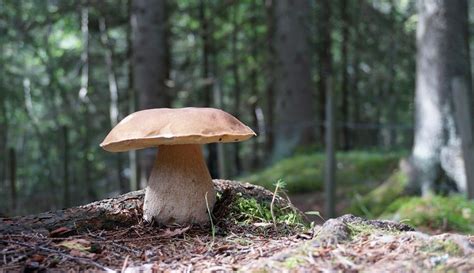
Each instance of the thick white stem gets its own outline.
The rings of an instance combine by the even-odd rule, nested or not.
[[[209,220],[206,204],[206,192],[209,207],[212,210],[215,200],[215,191],[212,180],[203,157],[200,145],[162,145],[159,149],[148,183],[146,190],[144,206],[144,219],[148,221],[153,220],[162,224],[180,223],[178,224],[195,223],[206,224]]]

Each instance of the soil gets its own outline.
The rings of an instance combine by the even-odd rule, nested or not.
[[[316,272],[324,271],[363,272],[420,272],[433,271],[474,272],[474,237],[452,234],[432,236],[414,230],[409,226],[395,222],[367,220],[350,215],[328,220],[322,225],[304,228],[283,223],[275,224],[259,220],[243,223],[233,209],[236,197],[253,198],[260,202],[271,202],[274,194],[257,186],[215,179],[216,188],[221,197],[213,210],[213,226],[158,226],[141,221],[141,208],[143,200],[143,192],[136,192],[74,208],[24,217],[0,218],[0,272],[63,272],[71,269],[75,271],[120,272],[228,272],[232,271],[253,272]],[[275,205],[281,208],[292,207],[285,198],[276,198]]]

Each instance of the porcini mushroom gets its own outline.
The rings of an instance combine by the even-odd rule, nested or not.
[[[143,213],[145,220],[149,221],[153,220],[161,224],[180,223],[207,223],[209,220],[207,204],[211,210],[215,201],[215,192],[212,180],[203,157],[200,145],[215,142],[235,142],[245,140],[255,135],[253,131],[233,116],[221,110],[210,108],[182,108],[176,109],[160,108],[140,111],[133,113],[126,117],[112,129],[100,145],[104,149],[110,152],[119,152],[154,147],[158,147],[158,151],[148,183],[146,190]]]

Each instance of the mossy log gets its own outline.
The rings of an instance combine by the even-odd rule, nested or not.
[[[11,234],[25,232],[33,232],[48,233],[59,228],[64,228],[74,233],[88,230],[109,229],[128,226],[136,224],[142,221],[143,211],[144,190],[127,193],[113,198],[98,201],[81,206],[55,211],[46,212],[38,214],[8,218],[0,218],[0,234]],[[270,202],[274,194],[262,187],[253,185],[248,183],[241,183],[236,181],[222,180],[213,180],[216,191],[220,196],[214,208],[213,213],[216,217],[222,216],[226,206],[229,204],[238,196],[254,198],[258,201],[266,202]],[[287,200],[277,197],[276,203],[283,206],[287,205]]]

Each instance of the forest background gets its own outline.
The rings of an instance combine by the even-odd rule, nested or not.
[[[210,106],[226,110],[254,129],[258,136],[246,142],[221,146],[207,145],[204,149],[213,178],[246,178],[260,184],[271,185],[277,179],[262,175],[252,178],[255,172],[301,155],[317,155],[304,162],[308,168],[322,163],[328,114],[333,116],[335,131],[332,139],[340,159],[336,173],[346,173],[341,179],[354,176],[340,162],[354,162],[367,157],[389,159],[380,176],[374,160],[361,176],[375,176],[379,184],[399,166],[394,161],[415,151],[418,119],[427,113],[417,112],[417,49],[441,44],[452,33],[463,33],[458,40],[472,47],[459,58],[457,47],[452,49],[454,67],[469,71],[473,64],[474,22],[474,5],[458,0],[448,12],[448,18],[461,18],[466,24],[448,28],[448,35],[417,37],[417,23],[430,12],[423,9],[423,1],[396,0],[280,1],[265,0],[223,1],[206,0],[158,1],[134,0],[100,1],[89,0],[39,1],[0,1],[0,215],[26,214],[82,204],[144,187],[156,150],[117,154],[107,153],[98,146],[109,130],[128,114],[141,109],[160,107]],[[322,171],[303,182],[315,191],[321,190]],[[444,66],[443,58],[435,59],[433,67]],[[333,111],[327,109],[328,94],[334,106]],[[289,183],[294,183],[283,173],[276,173]],[[440,74],[424,71],[429,78]],[[368,191],[371,185],[360,189],[360,194]],[[295,172],[305,171],[290,164]],[[365,178],[352,182],[363,184]]]

